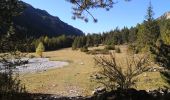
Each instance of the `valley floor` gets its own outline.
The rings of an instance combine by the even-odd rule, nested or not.
[[[95,74],[99,71],[99,67],[95,65],[93,57],[95,56],[93,55],[89,55],[83,52],[78,51],[74,51],[70,48],[66,48],[68,49],[63,49],[55,51],[46,52],[44,53],[44,57],[49,57],[51,61],[52,60],[57,61],[66,61],[70,64],[62,68],[53,69],[38,73],[31,74],[21,74],[20,77],[22,83],[25,84],[27,90],[31,93],[35,93],[54,94],[66,96],[77,96],[81,95],[84,96],[91,95],[92,91],[99,86],[101,86],[101,84],[95,83],[97,82],[91,80],[91,76]],[[146,90],[150,89],[154,89],[165,86],[166,85],[161,78],[159,72],[149,72],[144,74],[146,75],[142,75],[139,77],[139,81],[136,88],[139,89],[146,89]],[[121,51],[123,52],[119,54],[115,54],[119,61],[120,60],[126,56],[126,50],[127,50],[126,46],[121,46]],[[103,48],[102,45],[101,47],[97,47],[99,48]]]

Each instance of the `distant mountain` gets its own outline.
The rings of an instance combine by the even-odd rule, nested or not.
[[[167,12],[165,13],[161,16],[157,19],[170,19],[170,12]]]
[[[66,35],[83,35],[83,32],[80,30],[62,21],[57,17],[51,15],[47,12],[45,10],[37,9],[28,4],[23,2],[26,7],[26,8],[21,15],[14,18],[14,23],[18,32],[20,33],[24,33],[28,36],[34,36],[38,37],[43,35],[52,36],[56,36],[65,34]]]

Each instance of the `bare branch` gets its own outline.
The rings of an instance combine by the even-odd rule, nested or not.
[[[136,85],[134,84],[138,81],[137,76],[138,76],[143,73],[148,71],[149,70],[148,65],[148,58],[147,56],[141,57],[141,58],[137,60],[134,57],[130,58],[129,56],[127,60],[126,58],[126,65],[128,66],[123,66],[123,64],[117,64],[115,59],[115,55],[114,54],[110,54],[110,58],[107,58],[103,56],[98,56],[94,58],[97,65],[101,66],[102,70],[100,73],[100,75],[104,76],[106,78],[105,80],[106,82],[102,85],[106,85],[110,84],[112,86],[116,86],[122,89],[127,89]],[[122,68],[126,68],[125,67],[127,68],[123,70]],[[110,86],[105,86],[108,87]]]

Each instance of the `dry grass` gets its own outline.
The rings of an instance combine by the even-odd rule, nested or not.
[[[70,49],[64,49],[62,50],[54,51],[50,52],[46,52],[45,51],[44,56],[50,57],[51,61],[52,60],[69,61],[70,62],[69,66],[66,66],[62,68],[50,70],[43,73],[32,74],[22,75],[21,78],[22,82],[26,84],[26,88],[27,88],[29,92],[44,93],[49,93],[56,94],[63,92],[64,95],[67,95],[67,92],[69,92],[70,88],[75,88],[82,92],[85,95],[90,95],[91,91],[96,87],[96,83],[91,81],[89,78],[91,74],[96,72],[99,69],[95,67],[93,59],[93,56],[89,55],[86,54],[79,51],[73,51]]]
[[[100,85],[95,82],[90,81],[90,75],[99,71],[99,68],[95,66],[93,57],[95,56],[89,55],[79,51],[72,51],[70,47],[66,49],[58,50],[57,51],[45,52],[44,55],[46,57],[50,57],[51,60],[54,60],[67,61],[71,64],[62,68],[55,69],[46,71],[47,72],[33,74],[29,74],[21,75],[21,82],[25,84],[27,89],[29,92],[38,93],[58,94],[65,95],[70,95],[70,90],[76,90],[77,94],[86,95],[90,95],[92,90],[93,90]],[[144,75],[146,76],[142,75],[139,77],[139,83],[138,81],[137,89],[152,89],[160,87],[163,87],[163,85],[166,85],[161,78],[159,72],[151,72]],[[125,46],[120,46],[121,52],[124,52],[116,55],[118,61],[125,62],[121,60],[126,56],[127,47]],[[100,46],[99,48],[104,48]],[[91,48],[89,49],[93,49],[95,48]]]

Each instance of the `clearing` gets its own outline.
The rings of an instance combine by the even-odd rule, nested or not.
[[[27,91],[33,93],[56,94],[66,96],[77,96],[81,95],[84,96],[91,95],[92,91],[96,88],[101,85],[93,81],[92,81],[90,76],[94,75],[99,71],[99,67],[95,66],[94,59],[93,60],[94,55],[89,55],[83,52],[78,51],[74,51],[70,48],[65,48],[67,49],[63,49],[55,51],[46,52],[44,53],[44,57],[48,57],[51,61],[65,61],[70,63],[67,66],[60,68],[53,69],[47,70],[43,72],[37,73],[21,74],[20,77],[22,83],[25,84]],[[139,89],[146,89],[146,90],[150,89],[154,89],[165,86],[166,85],[163,80],[162,80],[160,75],[159,72],[150,72],[146,73],[143,73],[146,75],[141,75],[139,79],[139,81],[136,88]],[[116,57],[121,61],[127,54],[126,52],[127,48],[126,46],[120,46],[122,53],[116,53]],[[97,48],[103,48],[101,46]],[[92,49],[94,48],[89,48]]]

